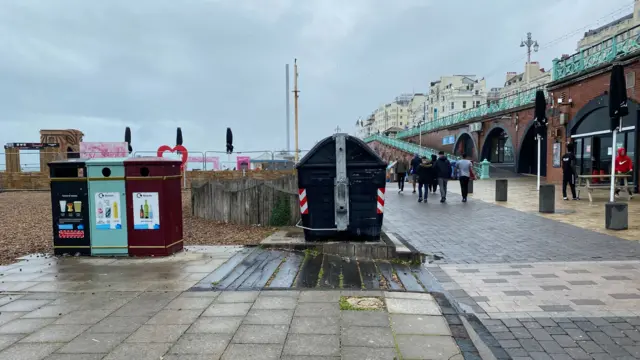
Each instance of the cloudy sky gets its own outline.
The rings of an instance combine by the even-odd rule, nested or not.
[[[533,58],[549,69],[553,58],[573,51],[582,33],[633,11],[632,0],[219,0],[0,0],[0,143],[38,141],[41,128],[75,128],[85,132],[85,141],[123,141],[124,127],[131,126],[134,150],[155,150],[160,144],[174,144],[176,127],[182,127],[186,147],[192,151],[224,151],[225,127],[232,127],[236,150],[280,150],[286,147],[284,65],[298,58],[300,95],[300,148],[307,149],[338,127],[352,132],[356,120],[402,92],[425,92],[429,82],[444,74],[474,74],[488,78],[488,86],[500,86],[507,71],[522,71],[526,53],[518,45],[529,30],[542,47]]]

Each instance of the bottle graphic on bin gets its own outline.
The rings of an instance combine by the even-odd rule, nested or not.
[[[149,206],[147,200],[145,200],[144,207],[144,217],[145,219],[149,219]]]

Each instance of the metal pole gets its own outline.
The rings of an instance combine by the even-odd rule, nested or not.
[[[297,59],[294,59],[294,111],[295,131],[294,129],[295,135],[295,162],[298,163],[299,154],[298,131],[298,125],[299,121],[298,114],[298,96],[299,98],[298,81]]]
[[[614,202],[615,184],[615,160],[617,148],[616,141],[617,133],[617,129],[614,129],[613,131],[612,142],[613,140],[612,149],[612,156],[611,175],[610,196],[610,202]]]
[[[541,190],[540,189],[540,181],[541,157],[541,138],[538,134],[537,139],[537,191]]]
[[[286,143],[286,149],[289,154],[291,150],[290,145],[290,94],[289,65],[289,64],[285,64],[286,78],[286,138],[287,136]]]

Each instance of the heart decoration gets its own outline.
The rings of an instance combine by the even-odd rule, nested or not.
[[[188,151],[185,147],[181,145],[177,145],[173,148],[167,145],[161,145],[157,150],[157,157],[163,157],[163,153],[167,152],[167,151],[172,153],[176,152],[180,152],[181,154],[181,169],[184,170],[184,168],[187,162],[188,158]]]

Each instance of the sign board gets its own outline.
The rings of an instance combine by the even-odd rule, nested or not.
[[[159,197],[157,192],[132,192],[134,224],[133,226],[134,230],[160,230],[160,220]],[[179,203],[178,206],[182,206]]]
[[[5,150],[6,149],[13,148],[21,150],[40,150],[46,148],[59,148],[61,144],[55,143],[8,143],[4,145]]]
[[[219,170],[219,164],[220,162],[219,157],[211,156],[189,156],[187,162],[190,163],[199,163],[203,164],[205,163],[209,163],[213,164],[212,170]]]
[[[122,214],[122,209],[120,196],[120,192],[99,192],[95,194],[95,212],[96,230],[107,230],[122,229],[122,222],[121,218]]]
[[[88,159],[99,158],[120,158],[128,156],[128,146],[126,142],[80,142],[80,157]]]
[[[455,135],[453,135],[449,136],[443,137],[442,141],[442,145],[451,145],[455,143]]]
[[[236,161],[236,170],[241,170],[245,169],[246,170],[250,169],[250,157],[248,156],[237,156]]]

